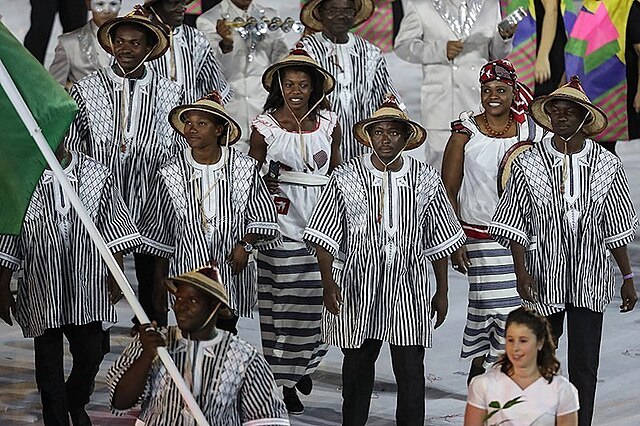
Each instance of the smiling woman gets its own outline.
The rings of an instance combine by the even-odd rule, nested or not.
[[[302,238],[303,231],[330,172],[340,163],[340,145],[341,133],[337,115],[329,110],[326,95],[334,89],[335,79],[314,61],[299,44],[286,58],[268,68],[262,76],[263,87],[269,92],[262,114],[253,121],[249,155],[255,158],[261,166],[266,164],[264,179],[272,195],[278,211],[278,223],[284,238],[283,244],[273,249],[260,251],[258,255],[258,298],[264,355],[271,367],[278,385],[283,386],[284,399],[290,414],[301,414],[304,409],[296,390],[308,395],[312,389],[311,375],[319,364],[326,352],[326,346],[320,340],[320,325],[322,310],[322,286],[317,259],[308,252]]]
[[[451,256],[452,267],[458,272],[469,275],[469,305],[461,355],[464,358],[473,357],[468,382],[496,360],[504,346],[504,324],[508,313],[521,304],[516,288],[516,279],[510,252],[492,239],[486,231],[498,201],[497,183],[498,167],[505,153],[515,144],[523,140],[539,141],[544,134],[525,114],[531,94],[527,88],[518,83],[514,66],[508,61],[498,60],[486,64],[480,73],[482,113],[474,116],[463,113],[463,118],[452,123],[452,134],[445,149],[442,176],[449,198],[468,237],[467,243]]]

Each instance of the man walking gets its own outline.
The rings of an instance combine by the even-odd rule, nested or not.
[[[509,182],[494,215],[489,232],[503,246],[510,247],[514,261],[519,295],[530,305],[549,318],[556,344],[563,332],[563,321],[567,317],[569,379],[578,388],[580,404],[579,425],[586,426],[591,424],[594,406],[603,319],[606,306],[611,302],[615,291],[613,270],[608,255],[612,254],[623,276],[621,312],[632,311],[637,300],[626,245],[633,241],[638,222],[630,197],[628,185],[621,160],[589,139],[605,130],[607,123],[607,116],[587,98],[576,76],[570,82],[547,96],[537,98],[530,104],[530,113],[537,123],[552,132],[530,150],[515,158]]]

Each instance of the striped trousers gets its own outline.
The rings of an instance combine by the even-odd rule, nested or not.
[[[303,375],[310,375],[317,367],[327,351],[327,346],[320,341],[320,328],[322,313],[322,284],[317,259],[308,252],[304,243],[288,240],[275,249],[262,251],[257,255],[258,267],[258,302],[263,353],[273,372],[278,386],[294,387]]]

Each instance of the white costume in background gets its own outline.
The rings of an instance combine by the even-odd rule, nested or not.
[[[58,44],[55,49],[54,58],[49,68],[50,73],[61,85],[69,87],[82,78],[99,69],[108,67],[112,58],[99,44],[97,38],[98,26],[91,19],[86,25],[74,31],[60,35],[58,39]]]
[[[395,49],[398,56],[406,61],[423,64],[423,80],[421,90],[422,125],[428,130],[428,140],[424,151],[416,153],[415,157],[428,163],[440,170],[444,148],[450,135],[450,123],[464,111],[480,111],[480,86],[478,74],[483,65],[491,60],[505,57],[512,50],[512,40],[503,40],[497,30],[497,25],[501,20],[499,0],[406,0],[406,13],[402,21],[395,43]],[[460,39],[464,41],[464,50],[450,62],[447,57],[447,41]]]
[[[216,28],[217,20],[227,15],[232,22],[237,17],[257,16],[259,10],[264,10],[264,16],[268,19],[278,16],[278,12],[272,8],[267,7],[254,3],[245,11],[235,6],[231,0],[222,0],[222,2],[199,17],[196,22],[198,29],[203,32],[209,41],[217,59],[220,63],[223,72],[235,95],[231,101],[224,106],[227,111],[240,125],[242,130],[242,139],[233,147],[247,154],[249,147],[249,139],[251,132],[251,121],[262,112],[268,93],[263,89],[261,81],[262,75],[266,68],[282,59],[289,51],[282,31],[268,31],[257,44],[255,50],[251,52],[247,42],[240,36],[238,32],[234,31],[234,43],[232,52],[224,54],[218,45],[222,38],[217,33]],[[252,52],[252,60],[248,59]]]

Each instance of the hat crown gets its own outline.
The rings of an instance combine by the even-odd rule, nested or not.
[[[210,93],[205,95],[195,103],[199,103],[205,101],[212,102],[218,104],[221,108],[222,106],[222,98],[219,92],[220,91],[214,90],[214,91]]]
[[[125,15],[125,18],[140,18],[147,19],[148,21],[148,16],[144,9],[145,8],[141,5],[138,4],[134,5],[133,10]]]
[[[290,51],[289,55],[287,56],[304,56],[308,58],[313,60],[307,51],[306,49],[305,51],[304,44],[300,41],[298,41],[295,45]]]

